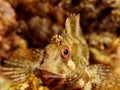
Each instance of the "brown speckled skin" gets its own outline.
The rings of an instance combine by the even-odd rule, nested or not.
[[[42,51],[40,55],[41,55],[39,62],[33,62],[25,63],[24,67],[26,67],[27,68],[23,70],[26,72],[24,72],[26,76],[30,74],[30,73],[34,73],[36,76],[42,80],[44,85],[48,86],[50,89],[51,90],[119,90],[118,83],[117,79],[114,76],[110,67],[105,65],[93,65],[89,66],[89,60],[88,62],[89,56],[89,52],[87,44],[82,34],[81,29],[79,23],[79,15],[75,15],[73,14],[68,17],[65,24],[66,24],[66,27],[62,35],[56,35],[52,37],[51,42],[50,44],[45,47]],[[65,48],[67,48],[69,52],[69,55],[65,57],[64,56],[62,50]],[[20,68],[23,65],[19,65]],[[13,65],[14,66],[15,66],[14,62]],[[4,68],[3,72],[5,70]],[[11,63],[6,63],[9,64]]]

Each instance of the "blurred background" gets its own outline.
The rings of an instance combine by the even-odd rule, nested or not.
[[[120,78],[120,0],[0,0],[0,65],[4,59],[8,59],[11,57],[18,57],[16,56],[25,57],[30,54],[27,54],[23,55],[19,53],[23,53],[30,48],[43,48],[48,44],[49,44],[51,37],[56,34],[61,34],[63,31],[65,27],[65,20],[71,13],[80,14],[80,24],[84,35],[88,44],[90,52],[90,64],[100,63],[101,64],[106,64],[111,66],[113,70],[115,75]],[[11,86],[11,82],[7,80],[1,75],[0,76],[0,90],[5,90]],[[49,90],[45,87],[39,87],[44,90]],[[24,88],[26,84],[24,82]],[[10,89],[13,90],[17,90],[15,89]],[[33,86],[35,86],[34,83]],[[28,90],[30,89],[25,89]],[[38,89],[33,89],[36,90]]]

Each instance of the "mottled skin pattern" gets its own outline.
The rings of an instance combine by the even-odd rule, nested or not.
[[[52,37],[51,42],[51,43],[44,48],[45,49],[41,51],[36,53],[38,56],[40,55],[39,59],[35,62],[31,61],[27,61],[27,60],[23,62],[16,60],[5,60],[5,65],[1,67],[0,68],[4,75],[8,75],[9,77],[14,76],[13,81],[23,81],[30,73],[34,73],[36,76],[37,77],[42,79],[44,85],[48,86],[51,90],[118,90],[120,89],[118,86],[118,79],[114,77],[114,76],[110,67],[109,66],[101,65],[91,65],[90,67],[89,63],[88,58],[89,60],[89,52],[87,44],[82,34],[81,29],[79,23],[79,15],[70,15],[67,19],[65,25],[66,23],[66,27],[62,35],[56,35]],[[18,72],[16,71],[21,72],[17,74],[13,72]],[[6,74],[3,73],[6,72],[8,71],[10,71]],[[19,79],[18,79],[20,76],[21,74],[21,78]],[[22,80],[22,74],[24,78]],[[12,73],[12,75],[11,75],[8,73]],[[10,63],[13,62],[12,64]],[[15,68],[16,66],[16,70]]]

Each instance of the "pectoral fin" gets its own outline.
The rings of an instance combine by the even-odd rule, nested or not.
[[[90,68],[92,70],[93,78],[92,76],[93,80],[92,78],[92,83],[96,89],[94,90],[98,89],[96,90],[119,90],[119,86],[117,85],[119,85],[118,80],[119,79],[115,77],[110,66],[99,64],[97,65],[91,65]]]
[[[4,60],[3,62],[3,65],[0,66],[0,70],[2,73],[2,75],[9,79],[10,79],[14,82],[17,83],[18,82],[22,82],[28,77],[30,73],[32,73],[34,68],[33,67],[33,63],[32,63],[28,61],[24,61],[16,59],[12,59],[8,60]]]

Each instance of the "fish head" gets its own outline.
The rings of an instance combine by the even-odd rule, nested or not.
[[[45,47],[42,61],[40,65],[41,79],[42,77],[43,82],[49,86],[53,87],[53,85],[59,87],[65,83],[66,82],[68,82],[75,78],[77,78],[79,74],[79,77],[83,75],[85,67],[90,64],[88,62],[89,54],[88,47],[84,38],[82,32],[80,28],[79,21],[79,15],[71,15],[67,18],[66,23],[66,27],[62,35],[56,35],[52,37],[51,42],[50,44],[49,44]]]

